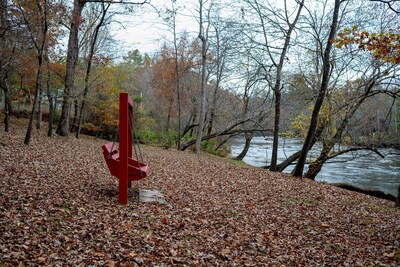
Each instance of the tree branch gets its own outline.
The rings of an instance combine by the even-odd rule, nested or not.
[[[373,152],[382,158],[384,158],[384,155],[379,152],[378,149],[370,147],[355,147],[340,151],[339,151],[335,153],[330,155],[328,158],[328,160],[336,157],[343,154],[354,151],[365,150],[369,150]]]
[[[150,0],[144,0],[140,2],[128,1],[121,0],[117,1],[111,0],[86,0],[82,2],[89,3],[101,3],[118,4],[126,4],[141,5],[148,4],[152,1]]]
[[[379,2],[385,4],[387,4],[390,9],[397,14],[400,14],[400,10],[396,10],[393,6],[393,4],[397,2],[397,0],[369,0],[372,2]]]

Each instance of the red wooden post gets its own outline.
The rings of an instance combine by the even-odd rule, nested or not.
[[[127,121],[128,125],[127,136],[128,136],[127,140],[127,144],[128,152],[127,150],[128,157],[132,159],[132,138],[133,120],[133,102],[130,96],[127,93],[128,101],[128,117]],[[131,181],[128,176],[128,188],[131,188],[132,181]]]
[[[127,93],[121,93],[119,99],[120,103],[119,104],[119,162],[119,200],[120,204],[126,205],[128,202],[128,187],[130,184],[128,174],[128,157],[132,158],[132,141],[131,134],[133,119],[133,102]]]

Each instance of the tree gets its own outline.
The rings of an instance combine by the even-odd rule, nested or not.
[[[10,87],[10,82],[9,82],[11,71],[11,64],[13,60],[15,50],[12,44],[12,35],[11,30],[8,19],[9,9],[7,0],[1,0],[0,3],[0,88],[4,93],[4,128],[5,132],[8,132],[10,127],[11,106]]]
[[[243,68],[242,72],[246,72],[243,75],[243,79],[244,83],[243,87],[242,100],[243,105],[242,110],[242,117],[244,118],[253,116],[252,113],[259,109],[259,116],[253,118],[255,120],[241,125],[242,129],[244,132],[245,144],[242,151],[234,158],[237,160],[243,160],[247,153],[250,147],[251,142],[255,133],[254,129],[257,129],[264,119],[263,113],[265,113],[267,109],[263,107],[265,104],[263,100],[257,109],[256,104],[254,100],[252,100],[256,98],[256,92],[259,87],[264,87],[263,80],[259,76],[260,68],[256,65],[250,63],[252,58],[249,56],[237,65]],[[265,97],[264,100],[268,100]]]
[[[207,53],[208,47],[207,40],[209,23],[206,29],[204,29],[204,22],[203,20],[204,4],[208,1],[204,0],[199,0],[199,33],[198,37],[201,41],[201,45],[202,49],[201,56],[202,60],[201,67],[201,76],[200,95],[199,93],[200,100],[198,114],[199,124],[197,132],[197,136],[195,146],[195,151],[197,154],[200,153],[201,147],[201,143],[203,135],[203,131],[205,122],[206,104],[206,82],[207,84],[206,75],[206,71]],[[212,1],[208,10],[210,10],[213,3]]]
[[[314,179],[323,163],[327,160],[344,153],[362,149],[367,149],[379,154],[377,150],[367,145],[363,147],[352,147],[338,150],[332,149],[334,144],[349,144],[349,140],[354,144],[360,144],[360,139],[352,138],[363,134],[354,131],[357,129],[356,121],[361,120],[354,117],[365,119],[359,108],[364,106],[370,110],[370,105],[367,100],[383,94],[393,98],[398,94],[394,86],[397,82],[395,70],[389,64],[383,64],[352,47],[347,51],[335,49],[331,57],[331,66],[329,83],[327,91],[327,97],[320,110],[316,130],[311,143],[311,148],[317,140],[323,144],[317,160],[310,163],[310,167],[305,176],[309,178]],[[306,93],[304,100],[300,102],[308,103],[307,99],[313,99],[313,89],[316,85],[321,83],[319,61],[322,49],[322,44],[327,42],[322,38],[325,34],[322,26],[326,24],[321,16],[309,9],[309,14],[307,18],[307,23],[303,31],[305,37],[312,36],[316,42],[314,47],[309,45],[305,46],[306,50],[299,50],[301,62],[299,66],[302,79],[308,87],[307,92],[289,92],[297,97],[296,103],[299,103],[300,95]],[[351,13],[353,9],[358,10],[365,10],[363,6],[348,6],[342,11],[341,24],[348,25],[354,23]],[[279,164],[277,169],[280,171],[299,158],[301,151],[298,151]],[[302,128],[301,133],[307,134],[309,116],[308,112],[302,121]],[[289,81],[290,88],[301,88],[302,81],[297,80]],[[344,81],[343,77],[355,77],[350,81]],[[299,43],[311,44],[310,40],[306,39]],[[382,21],[382,25],[389,25],[378,17],[376,19]],[[371,23],[371,15],[365,21]],[[323,159],[322,154],[326,154],[327,159]],[[358,23],[363,20],[358,18]],[[311,59],[307,55],[313,55]],[[354,85],[349,88],[349,84]]]
[[[70,100],[72,95],[73,89],[74,80],[75,72],[75,68],[78,55],[78,35],[79,27],[82,22],[81,18],[81,14],[85,4],[87,2],[83,0],[74,0],[72,14],[70,24],[70,30],[68,42],[67,57],[66,71],[65,78],[65,86],[64,90],[63,97],[62,111],[59,123],[57,127],[56,133],[62,136],[68,136],[69,130],[70,104]]]
[[[178,8],[176,4],[176,0],[171,0],[171,8],[166,10],[166,18],[163,19],[169,27],[172,34],[173,39],[174,53],[174,58],[175,68],[174,66],[175,74],[175,89],[177,101],[178,115],[177,119],[178,123],[177,149],[179,150],[181,146],[182,133],[181,124],[181,112],[182,114],[181,105],[181,97],[180,78],[181,80],[180,73],[179,65],[178,46],[177,25],[176,18],[179,7]]]
[[[352,118],[356,113],[359,108],[368,98],[373,97],[379,94],[396,94],[389,90],[381,89],[377,86],[381,83],[385,82],[386,79],[391,79],[388,77],[389,71],[394,67],[392,66],[382,71],[378,68],[374,70],[369,78],[359,83],[355,83],[353,88],[349,88],[352,93],[346,94],[339,92],[336,93],[337,101],[341,107],[337,110],[329,111],[332,117],[334,114],[339,115],[337,126],[334,131],[328,131],[333,134],[322,139],[322,149],[317,159],[311,163],[307,171],[304,176],[311,179],[315,179],[316,175],[320,172],[322,166],[327,160],[348,152],[358,150],[367,149],[371,150],[380,155],[378,151],[369,146],[365,147],[352,147],[332,153],[331,152],[335,144],[339,143],[342,139],[350,123]]]
[[[38,18],[36,26],[32,22],[32,18],[28,18],[24,8],[22,7],[19,9],[21,13],[22,17],[28,28],[31,41],[35,49],[38,62],[38,66],[36,78],[35,93],[33,105],[27,130],[25,137],[24,143],[28,145],[30,142],[33,124],[34,117],[37,106],[37,102],[40,95],[41,90],[42,86],[42,65],[44,57],[45,48],[47,40],[48,26],[48,12],[49,4],[46,0],[41,1],[36,1],[36,7],[37,9],[35,13],[31,13],[28,15],[34,14]],[[27,9],[32,11],[33,7],[28,7]],[[40,128],[40,122],[38,122],[38,128]]]
[[[119,3],[125,4],[142,5],[148,2],[147,0],[140,2],[121,1],[89,0],[74,0],[72,14],[70,24],[70,30],[68,42],[67,55],[67,63],[65,79],[65,85],[63,98],[62,111],[59,123],[56,131],[58,135],[64,136],[68,136],[69,132],[70,103],[71,97],[72,97],[76,63],[79,52],[78,39],[79,26],[82,22],[81,15],[84,7],[86,3],[90,2]]]
[[[334,40],[337,48],[347,47],[350,45],[357,45],[358,49],[370,51],[370,52],[375,59],[380,60],[384,62],[395,64],[400,64],[400,33],[391,31],[384,31],[375,33],[371,33],[367,31],[359,31],[357,26],[353,26],[351,29],[347,28],[342,32],[338,34],[338,37]]]
[[[47,76],[46,87],[46,91],[48,99],[49,104],[49,108],[48,127],[47,137],[52,137],[53,135],[53,122],[54,114],[53,99],[51,89],[51,71],[49,54],[48,47],[46,47],[45,55],[46,65]]]
[[[274,121],[273,146],[270,170],[275,172],[277,169],[277,158],[280,128],[282,77],[282,73],[285,62],[287,58],[287,53],[291,42],[292,34],[300,17],[301,12],[304,5],[304,0],[297,2],[298,6],[295,8],[295,12],[290,11],[286,0],[284,2],[284,8],[282,12],[274,9],[269,3],[264,6],[259,1],[256,0],[252,1],[246,1],[254,11],[259,20],[259,26],[261,30],[262,41],[260,43],[268,57],[275,72],[274,79],[270,81],[275,98],[274,101],[275,108]],[[266,74],[268,78],[271,68],[264,63],[259,62]],[[280,36],[281,40],[275,40],[276,36]],[[253,39],[252,43],[258,43],[257,39]],[[295,14],[293,19],[291,22],[291,14]],[[278,44],[283,39],[283,44],[279,45]],[[276,30],[272,33],[270,29]]]
[[[369,0],[372,2],[376,2],[386,4],[389,8],[391,10],[397,14],[400,14],[400,9],[395,5],[398,4],[398,0]]]
[[[332,22],[330,26],[330,30],[328,40],[326,44],[325,49],[323,53],[322,79],[318,91],[318,95],[314,107],[307,135],[304,142],[300,155],[293,173],[293,175],[299,177],[303,175],[304,166],[306,161],[306,158],[311,147],[317,127],[319,114],[325,98],[328,87],[329,77],[331,66],[330,60],[332,47],[333,45],[332,41],[335,37],[338,24],[339,15],[339,11],[341,2],[340,0],[335,0],[334,9],[332,18]]]
[[[154,73],[153,80],[156,90],[157,95],[161,104],[158,108],[159,110],[163,110],[166,115],[163,131],[166,132],[170,131],[171,127],[171,119],[173,115],[175,100],[176,76],[175,63],[175,59],[173,49],[169,48],[165,45],[164,45],[159,58],[156,62],[154,68]]]
[[[222,113],[223,105],[221,105],[221,98],[224,88],[228,88],[229,76],[233,77],[240,71],[234,71],[241,61],[242,55],[242,48],[240,44],[243,38],[241,26],[237,27],[236,18],[230,14],[232,7],[222,2],[214,3],[211,12],[208,12],[207,20],[209,21],[210,27],[209,32],[208,51],[207,78],[210,82],[210,92],[208,96],[208,108],[207,115],[206,134],[209,135],[214,131],[218,131],[218,127],[220,123],[220,113]]]
[[[106,15],[109,8],[110,4],[101,3],[101,10],[97,16],[97,23],[94,27],[93,33],[90,37],[90,42],[89,53],[86,60],[86,71],[84,80],[84,84],[83,97],[80,108],[79,117],[76,129],[76,138],[79,138],[83,116],[86,104],[86,98],[89,91],[89,86],[90,86],[89,82],[91,71],[93,57],[95,53],[95,50],[98,39],[99,32],[101,27],[105,26]]]

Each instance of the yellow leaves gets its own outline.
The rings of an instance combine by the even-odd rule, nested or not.
[[[314,106],[310,106],[309,109],[310,113],[308,114],[302,113],[298,115],[292,120],[291,125],[291,130],[284,132],[284,136],[289,138],[300,137],[305,138],[307,134],[311,118],[311,113],[313,110]],[[326,126],[329,126],[333,124],[335,117],[334,119],[335,112],[332,107],[329,101],[325,101],[321,108],[319,114],[318,123],[318,127],[322,128]],[[331,134],[333,131],[331,128]]]
[[[340,49],[340,47],[341,49],[344,44],[343,42],[338,42],[335,46]]]
[[[90,132],[96,132],[101,130],[101,127],[97,126],[92,123],[85,123],[81,125],[82,129],[85,129]]]
[[[304,139],[307,134],[307,132],[310,120],[310,117],[305,115],[306,114],[302,113],[295,117],[291,124],[296,134],[302,136]]]

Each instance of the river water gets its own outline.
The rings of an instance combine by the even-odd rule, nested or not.
[[[329,183],[343,183],[352,185],[360,188],[381,191],[397,197],[397,191],[400,184],[400,150],[385,148],[378,151],[386,157],[382,158],[372,152],[366,151],[359,151],[342,155],[331,160],[326,163],[316,178],[317,181],[321,181]],[[250,165],[258,167],[265,166],[270,163],[272,148],[272,139],[261,137],[254,137],[249,150],[243,161]],[[279,144],[278,157],[278,163],[295,152],[301,149],[302,145],[301,140],[291,139],[282,139]],[[244,146],[244,138],[237,138],[232,140],[231,151],[231,157],[237,156],[242,150]],[[318,145],[309,152],[309,159],[315,159],[318,155]],[[295,165],[290,165],[284,172],[290,173],[293,169]]]

